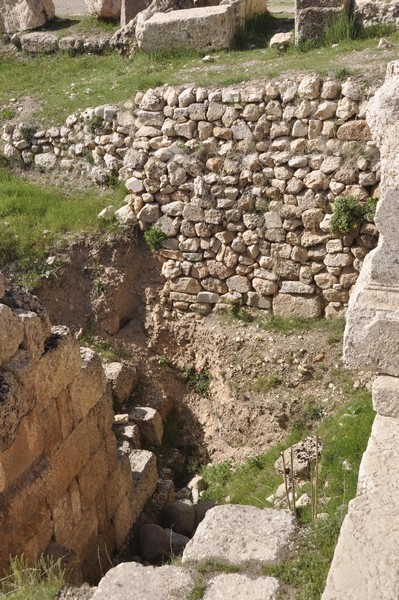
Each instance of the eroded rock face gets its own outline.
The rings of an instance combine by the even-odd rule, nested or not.
[[[369,26],[384,23],[394,23],[398,26],[399,20],[399,3],[395,0],[379,0],[379,2],[367,0],[356,0],[354,3],[354,13],[358,21],[364,26]]]
[[[55,16],[55,8],[52,0],[0,0],[0,32],[12,33],[29,29],[34,29],[43,25]]]

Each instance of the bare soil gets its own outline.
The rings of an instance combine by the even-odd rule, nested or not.
[[[54,279],[44,282],[38,294],[46,305],[53,323],[67,324],[75,332],[100,336],[124,358],[136,364],[140,374],[140,383],[133,400],[134,404],[153,406],[166,418],[171,408],[173,412],[167,423],[170,428],[170,447],[160,465],[183,471],[190,465],[227,460],[240,461],[249,456],[263,452],[287,436],[293,426],[315,424],[347,400],[348,376],[343,369],[340,332],[332,332],[321,323],[316,330],[288,335],[264,330],[254,323],[247,324],[225,315],[201,316],[167,312],[161,301],[162,278],[158,261],[150,253],[141,237],[138,242],[133,241],[120,243],[113,247],[85,242],[75,245],[68,254],[70,263]],[[357,376],[357,385],[369,384],[367,376]]]

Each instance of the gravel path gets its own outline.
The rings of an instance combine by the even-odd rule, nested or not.
[[[86,4],[84,0],[53,0],[55,6],[55,10],[56,16],[80,16],[89,14]]]

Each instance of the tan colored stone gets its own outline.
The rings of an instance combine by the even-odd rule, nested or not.
[[[364,120],[358,119],[353,121],[349,121],[345,123],[339,127],[337,133],[337,137],[339,140],[360,141],[367,141],[371,139],[371,135],[370,130],[366,121]]]
[[[100,357],[92,350],[88,348],[81,348],[80,351],[82,362],[81,370],[78,376],[69,386],[69,391],[73,415],[75,424],[81,421],[104,394],[106,387],[106,380]]]
[[[1,0],[0,5],[0,32],[5,32],[10,33],[33,29],[43,26],[48,21],[55,17],[55,9],[52,0],[19,0],[15,1],[11,0]]]
[[[129,413],[129,419],[139,427],[141,435],[144,438],[150,443],[158,446],[162,444],[163,433],[164,429],[162,419],[158,412],[154,409],[149,407],[136,407]]]
[[[81,368],[81,357],[78,343],[66,327],[57,326],[52,328],[52,333],[46,342],[46,347],[45,352],[40,359],[35,376],[35,386],[37,395],[44,403],[58,397],[61,393],[79,373]]]
[[[234,33],[234,13],[229,5],[172,11],[165,13],[159,12],[154,14],[145,21],[139,19],[136,29],[136,38],[140,50],[148,52],[160,50],[166,48],[172,49],[181,48],[206,48],[221,49],[230,47]]]
[[[273,300],[273,310],[274,314],[282,316],[296,316],[306,318],[316,318],[321,316],[322,312],[320,297],[317,296],[313,297],[294,296],[287,294],[277,294]]]
[[[9,307],[2,304],[0,304],[0,364],[3,364],[11,358],[16,352],[24,337],[24,333],[23,322],[13,313]]]

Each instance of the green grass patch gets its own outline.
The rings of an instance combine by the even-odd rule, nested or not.
[[[255,392],[264,394],[277,387],[281,385],[282,381],[278,376],[273,374],[269,376],[260,376],[255,379],[251,385],[250,389]]]
[[[238,304],[229,306],[221,317],[229,322],[239,321],[243,326],[251,324],[264,330],[285,335],[294,335],[316,330],[329,332],[328,343],[333,344],[342,341],[345,324],[344,319],[333,319],[317,318],[307,319],[299,317],[284,317],[276,315],[259,310],[248,308]]]
[[[340,408],[336,414],[325,419],[320,425],[318,433],[324,445],[320,463],[318,513],[326,513],[326,519],[313,521],[310,507],[301,510],[298,516],[304,528],[292,553],[283,561],[276,565],[264,567],[265,574],[274,575],[295,589],[297,598],[303,600],[320,600],[343,518],[346,513],[349,500],[355,497],[360,461],[366,448],[374,415],[371,402],[371,394],[363,390],[353,390],[353,383],[349,372],[344,388],[352,383],[350,391],[351,401]],[[248,504],[264,508],[267,504],[266,499],[282,481],[274,469],[274,463],[281,451],[304,436],[305,431],[294,431],[286,441],[260,456],[249,459],[241,465],[233,465],[227,462],[205,468],[203,474],[208,484],[206,497],[221,503],[226,502],[226,498],[233,503]],[[310,493],[310,483],[304,486],[301,491]],[[343,373],[340,369],[336,377],[343,377]]]
[[[39,106],[34,119],[45,118],[46,124],[63,122],[69,113],[105,103],[117,103],[133,97],[136,92],[167,83],[171,85],[190,83],[199,86],[223,86],[259,78],[269,78],[292,71],[315,72],[332,75],[347,68],[348,54],[356,53],[354,62],[362,72],[361,56],[359,52],[375,47],[382,30],[373,29],[362,34],[362,38],[354,40],[347,36],[336,48],[326,47],[311,48],[305,53],[299,48],[291,47],[283,53],[277,49],[265,47],[277,21],[281,32],[292,27],[292,18],[285,19],[271,15],[266,15],[246,24],[241,43],[247,49],[217,52],[216,62],[209,66],[204,65],[201,60],[206,52],[194,50],[179,50],[145,54],[136,52],[130,59],[112,52],[102,55],[79,54],[72,59],[65,53],[59,52],[52,55],[37,55],[13,54],[0,49],[0,105],[7,105],[10,97],[20,98],[30,96]],[[75,26],[90,30],[91,22],[88,17]],[[394,43],[399,40],[399,33],[388,30],[388,39]],[[367,65],[382,59],[377,55],[367,58]],[[392,48],[392,59],[396,54],[396,49]],[[35,77],[30,76],[34,69]]]
[[[12,559],[9,571],[4,577],[0,579],[0,597],[8,598],[6,600],[55,600],[58,596],[59,592],[65,584],[65,576],[60,561],[53,563],[41,557],[34,566],[28,567],[25,557],[21,557],[16,557]]]
[[[121,191],[110,192],[109,197],[100,196],[96,190],[80,192],[71,197],[53,187],[43,187],[18,178],[7,170],[0,168],[0,268],[13,267],[20,271],[30,271],[40,275],[43,269],[48,270],[50,265],[43,265],[43,260],[47,252],[54,247],[60,248],[67,242],[68,236],[80,233],[93,233],[108,225],[101,224],[97,216],[98,212],[108,204],[120,205],[122,197]]]

